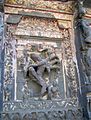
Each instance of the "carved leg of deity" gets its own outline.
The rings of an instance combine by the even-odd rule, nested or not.
[[[41,87],[42,85],[41,92],[41,96],[45,96],[44,95],[46,92],[47,87],[46,83],[43,78],[39,75],[38,75],[40,82]]]
[[[43,66],[39,66],[37,70],[37,73],[40,79],[40,82],[42,86],[41,93],[42,97],[45,93],[47,88],[47,86],[46,82],[43,78],[43,74],[45,70],[46,65],[41,65]]]
[[[39,72],[40,68],[39,70],[38,68],[38,74],[33,67],[30,67],[29,69],[30,75],[32,72],[32,75],[36,78],[36,82],[40,85],[41,85],[42,89],[41,90],[41,96],[43,96],[45,94],[47,86],[45,81],[42,77],[42,74],[40,70]]]

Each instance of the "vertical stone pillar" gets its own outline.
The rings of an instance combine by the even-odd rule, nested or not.
[[[0,0],[0,113],[3,109],[3,80],[4,66],[4,39],[3,41],[4,37],[4,0]],[[0,120],[1,118],[1,113],[0,115]]]
[[[87,100],[86,96],[87,92],[87,84],[89,80],[89,77],[87,77],[88,71],[88,66],[86,62],[87,60],[87,56],[86,58],[88,49],[87,46],[87,38],[90,37],[90,33],[91,33],[89,30],[89,28],[87,24],[87,20],[86,22],[84,18],[86,12],[84,7],[83,6],[84,3],[83,0],[78,0],[76,5],[75,16],[75,38],[76,50],[77,60],[79,72],[79,79],[78,83],[79,95],[79,102],[81,106],[84,110],[84,114],[86,117],[87,118],[88,118],[87,105]],[[90,71],[89,72],[90,74]]]

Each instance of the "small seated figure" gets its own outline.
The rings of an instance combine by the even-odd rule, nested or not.
[[[50,99],[56,99],[60,97],[59,94],[59,90],[57,81],[56,80],[52,82],[54,83],[50,86],[49,85],[48,92],[48,99],[52,100]]]

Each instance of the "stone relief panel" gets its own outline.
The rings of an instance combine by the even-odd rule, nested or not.
[[[64,83],[63,79],[62,66],[61,47],[60,42],[55,42],[49,41],[51,42],[45,41],[32,41],[22,40],[22,42],[18,40],[17,45],[17,69],[18,73],[17,74],[17,78],[18,82],[24,83],[21,93],[22,91],[23,99],[35,97],[41,97],[45,96],[47,98],[45,99],[55,99],[60,98],[64,96],[64,90],[63,91],[62,89],[64,89]],[[18,96],[20,96],[19,92],[18,91]],[[19,87],[21,90],[20,86],[19,84]],[[44,95],[48,95],[46,96]],[[20,71],[22,72],[19,72]],[[61,87],[61,90],[60,89]]]
[[[62,20],[59,25],[57,20],[46,19],[42,18],[33,18],[23,17],[18,25],[8,24],[6,25],[7,31],[5,45],[6,52],[5,53],[6,58],[5,69],[4,93],[6,97],[4,99],[4,111],[22,109],[35,109],[33,110],[40,109],[44,109],[55,108],[53,109],[59,108],[59,109],[63,107],[65,108],[69,106],[72,107],[76,107],[78,104],[76,99],[77,97],[77,86],[76,82],[75,65],[73,61],[71,45],[71,33],[65,22],[61,24]],[[12,101],[12,99],[16,100],[17,101]],[[10,91],[15,91],[14,93]],[[53,100],[54,102],[51,101]],[[39,100],[39,105],[38,103]]]

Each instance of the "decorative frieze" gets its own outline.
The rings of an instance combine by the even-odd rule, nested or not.
[[[8,3],[9,4],[13,4],[27,7],[28,8],[44,9],[50,9],[55,10],[68,12],[72,12],[72,6],[73,8],[72,3],[73,2],[64,3],[56,1],[52,2],[52,1],[36,0],[30,0],[32,1],[26,0],[28,1],[22,0],[6,0],[6,5]]]
[[[23,101],[9,102],[4,102],[3,106],[4,108],[4,112],[6,112],[11,111],[11,112],[19,110],[23,110],[24,112],[24,110],[29,111],[27,110],[34,111],[45,111],[45,110],[49,111],[50,109],[50,111],[56,109],[64,109],[62,110],[67,109],[71,108],[69,109],[76,108],[78,107],[78,103],[76,99],[72,99],[70,98],[69,100],[69,98],[62,100],[63,99],[55,100],[50,101],[52,100],[43,100],[39,101],[41,100],[36,100],[36,97],[35,100],[33,98],[29,98],[31,99],[25,102]]]
[[[33,112],[26,112],[28,113],[24,112],[21,112],[21,113],[17,111],[18,112],[12,113],[7,113],[7,112],[2,114],[2,119],[7,120],[19,120],[17,119],[22,120],[52,120],[50,119],[55,120],[80,120],[84,119],[83,116],[82,110],[78,109],[72,109],[74,110],[69,109],[67,110],[58,110],[46,111],[42,112],[44,111],[37,112],[39,111]]]

